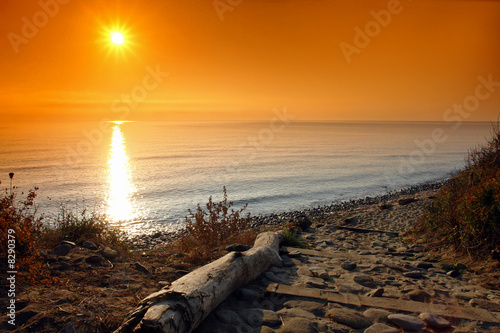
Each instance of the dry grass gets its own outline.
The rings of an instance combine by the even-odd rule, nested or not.
[[[220,256],[222,250],[228,245],[235,243],[250,245],[255,239],[256,235],[256,231],[249,229],[249,223],[250,214],[243,215],[243,211],[247,208],[247,204],[240,210],[232,210],[233,202],[228,200],[226,189],[224,186],[223,190],[224,196],[222,201],[218,202],[213,202],[211,195],[206,205],[206,211],[198,204],[196,212],[189,210],[190,217],[186,216],[186,233],[178,242],[179,251],[185,255],[185,259],[190,262],[197,262],[210,260]]]

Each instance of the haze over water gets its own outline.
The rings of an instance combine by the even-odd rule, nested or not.
[[[50,218],[57,214],[58,206],[62,203],[69,209],[97,211],[109,214],[114,221],[126,220],[123,226],[132,233],[153,231],[157,228],[176,229],[189,208],[195,209],[197,203],[205,204],[211,194],[216,201],[221,199],[223,186],[227,187],[229,198],[239,207],[248,202],[248,209],[253,215],[293,210],[380,194],[417,184],[443,179],[464,166],[464,159],[468,150],[486,142],[492,127],[490,123],[465,123],[456,130],[448,123],[384,122],[337,123],[289,122],[274,124],[269,122],[247,123],[181,123],[113,122],[104,133],[96,123],[72,123],[0,125],[0,179],[4,188],[9,186],[8,172],[15,172],[14,183],[20,192],[38,186],[39,212]],[[432,141],[432,134],[437,128],[441,135],[442,142]]]

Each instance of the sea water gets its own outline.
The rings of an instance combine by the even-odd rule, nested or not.
[[[491,134],[491,123],[463,123],[458,129],[454,124],[435,122],[287,122],[278,124],[267,122],[237,123],[184,123],[113,122],[105,124],[87,123],[33,123],[0,125],[0,186],[10,192],[9,172],[14,172],[13,184],[19,197],[31,188],[38,187],[38,212],[49,220],[57,215],[61,206],[76,212],[84,210],[105,213],[115,222],[123,220],[122,226],[131,233],[145,233],[160,229],[176,230],[190,209],[195,210],[198,203],[204,205],[211,195],[215,201],[222,200],[223,186],[237,209],[248,203],[247,211],[253,215],[294,210],[380,194],[417,184],[445,179],[463,167],[468,150],[486,143]]]

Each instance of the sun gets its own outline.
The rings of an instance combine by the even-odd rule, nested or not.
[[[116,31],[111,33],[111,42],[116,45],[122,45],[124,42],[125,41],[123,33],[117,32]]]

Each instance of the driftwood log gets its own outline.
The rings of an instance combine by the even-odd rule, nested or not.
[[[219,259],[196,270],[175,281],[168,287],[148,296],[132,311],[128,314],[126,320],[114,333],[137,332],[191,332],[224,300],[239,287],[252,281],[272,266],[281,266],[282,262],[279,253],[279,244],[283,235],[278,233],[266,232],[258,235],[253,247],[244,253],[232,252]]]

